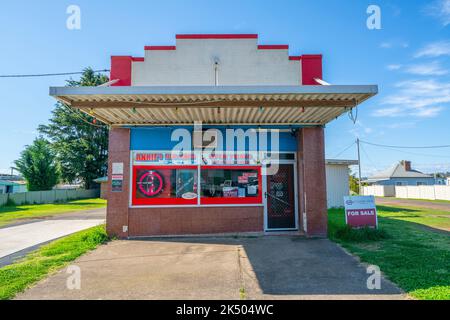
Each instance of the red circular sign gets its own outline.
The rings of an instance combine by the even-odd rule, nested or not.
[[[163,180],[160,174],[156,171],[150,170],[142,175],[139,180],[139,190],[145,195],[151,197],[153,197],[157,195],[162,191],[163,185]]]

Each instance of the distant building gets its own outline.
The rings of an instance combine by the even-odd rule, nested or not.
[[[107,185],[108,180],[108,177],[106,176],[102,177],[100,177],[96,179],[92,180],[95,182],[100,184],[100,198],[105,199],[107,199],[107,190],[108,184]]]
[[[403,160],[398,163],[392,167],[384,171],[378,173],[364,181],[362,181],[371,185],[391,185],[402,186],[435,185],[435,179],[433,175],[429,175],[413,169],[411,167],[411,162],[409,161]]]
[[[0,194],[10,193],[14,193],[27,192],[26,182],[22,180],[16,181],[12,181],[8,180],[0,179]]]
[[[358,164],[358,160],[344,160],[326,159],[326,176],[327,198],[327,204],[328,208],[344,207],[344,196],[348,196],[350,193],[349,181],[349,177],[350,171],[349,166]]]

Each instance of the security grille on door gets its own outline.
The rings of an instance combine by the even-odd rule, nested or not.
[[[275,174],[267,177],[267,197],[268,229],[291,229],[295,228],[295,213],[294,190],[294,176],[293,165],[289,164],[280,164],[278,172]]]

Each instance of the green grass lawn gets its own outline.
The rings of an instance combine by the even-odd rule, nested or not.
[[[337,209],[329,210],[329,237],[340,244],[368,264],[378,265],[383,273],[392,281],[415,299],[450,299],[450,232],[444,230],[450,228],[450,212],[416,208],[402,208],[382,206],[378,206],[380,232],[368,232],[373,235],[372,240],[360,235],[366,231],[361,230],[348,233],[345,229],[345,218],[343,210]]]
[[[65,203],[45,204],[29,205],[7,206],[0,207],[0,226],[2,226],[16,222],[21,220],[28,219],[51,216],[64,213],[86,210],[101,208],[106,207],[106,200],[96,198],[94,199],[87,199],[70,201]]]
[[[29,254],[21,260],[11,265],[0,268],[0,300],[11,299],[18,293],[23,291],[28,287],[52,273],[67,265],[78,257],[89,251],[94,249],[99,245],[108,241],[104,226],[98,226],[74,234],[55,241]]]

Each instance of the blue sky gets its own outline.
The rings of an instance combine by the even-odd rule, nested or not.
[[[379,84],[379,95],[360,106],[356,125],[345,114],[326,127],[326,157],[356,158],[355,146],[342,153],[358,136],[364,140],[379,144],[415,146],[450,144],[450,0],[422,1],[348,1],[344,0],[286,1],[170,1],[128,1],[124,2],[102,1],[8,1],[0,5],[0,38],[3,46],[0,52],[0,74],[23,74],[79,71],[88,66],[98,69],[109,69],[110,55],[127,55],[142,56],[144,45],[174,45],[176,33],[258,33],[260,44],[290,44],[290,55],[323,53],[324,59],[324,80],[334,84]],[[55,101],[48,94],[48,87],[64,85],[66,77],[0,79],[1,110],[0,135],[0,173],[6,173],[25,145],[30,144],[37,134],[36,129],[39,124],[47,122]],[[402,159],[413,160],[413,167],[428,172],[436,170],[450,170],[450,149],[426,149],[396,150],[363,145],[362,158],[363,174],[366,175]],[[369,30],[366,25],[367,8],[371,3],[381,7],[381,30]],[[67,7],[74,4],[81,8],[81,30],[66,29]]]

